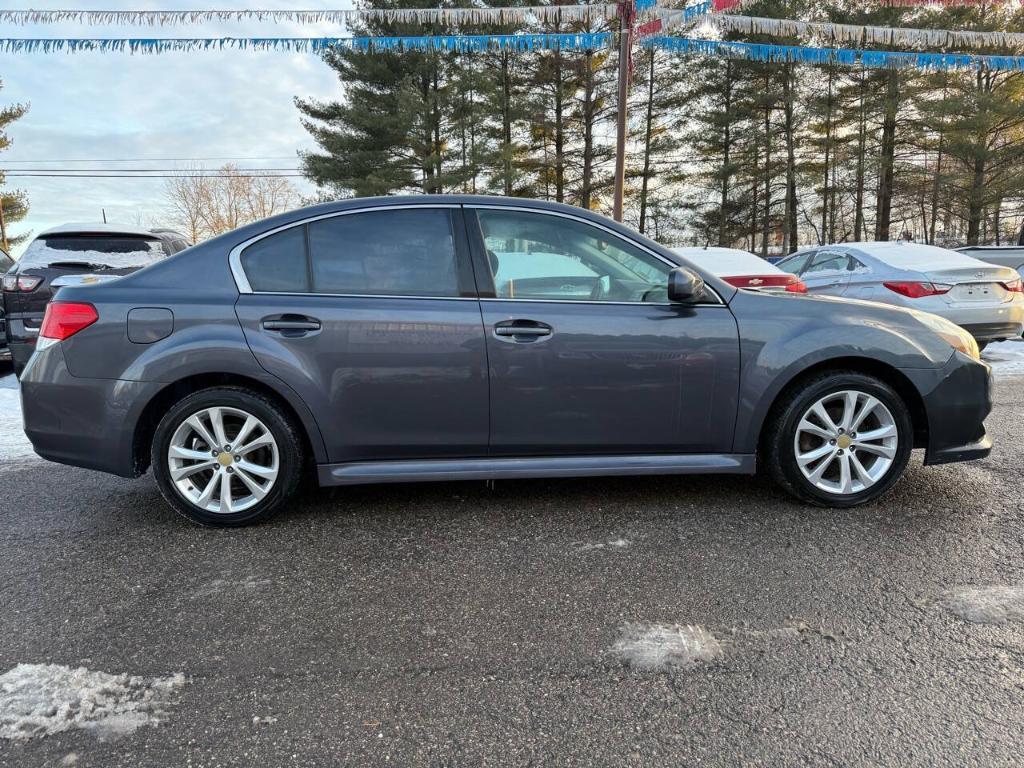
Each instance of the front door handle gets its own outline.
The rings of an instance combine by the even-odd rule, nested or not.
[[[511,320],[495,324],[494,334],[501,339],[509,341],[532,342],[552,335],[553,330],[551,326],[540,322],[527,320]]]

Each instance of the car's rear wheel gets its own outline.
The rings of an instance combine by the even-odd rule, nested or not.
[[[258,393],[239,387],[217,387],[193,393],[175,404],[161,420],[156,429],[152,445],[152,465],[162,496],[180,513],[199,524],[218,526],[235,526],[249,524],[266,518],[283,508],[294,493],[301,477],[303,462],[302,442],[292,421],[274,401]]]
[[[778,404],[768,425],[765,456],[769,473],[784,488],[797,497],[823,506],[850,507],[871,501],[890,489],[905,469],[913,444],[913,425],[907,405],[889,385],[876,378],[855,372],[833,372],[814,377],[799,385]]]

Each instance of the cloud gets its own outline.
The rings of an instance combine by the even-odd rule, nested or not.
[[[11,160],[47,160],[137,158],[215,158],[200,161],[203,166],[216,167],[231,158],[268,158],[237,162],[246,167],[297,167],[296,151],[313,147],[292,101],[295,96],[326,98],[340,94],[335,74],[313,54],[242,51],[215,51],[134,56],[126,53],[30,54],[0,54],[0,103],[31,102],[29,114],[8,129],[14,146],[0,156],[0,167],[13,168]],[[9,178],[8,186],[26,190],[30,199],[29,217],[19,226],[37,231],[66,221],[98,220],[104,207],[110,220],[128,223],[158,219],[163,214],[162,179],[127,179]],[[345,30],[330,24],[306,26],[252,22],[154,28],[58,24],[25,26],[7,34],[29,37],[115,37],[304,36],[345,34]],[[190,8],[194,2],[137,2],[82,4],[99,8]],[[187,162],[70,164],[95,168],[187,166]],[[319,2],[319,6],[330,8],[351,6],[351,2]],[[265,0],[259,7],[284,8],[287,2]],[[303,192],[313,188],[303,182]]]

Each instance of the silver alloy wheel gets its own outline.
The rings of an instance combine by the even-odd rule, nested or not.
[[[280,457],[277,443],[267,426],[253,415],[235,407],[211,407],[196,412],[183,421],[172,435],[167,455],[170,478],[180,494],[192,504],[207,512],[222,514],[241,512],[259,503],[272,489],[278,476]]]
[[[899,435],[895,420],[887,407],[875,396],[856,390],[845,390],[824,396],[807,409],[799,421],[794,439],[794,450],[797,463],[804,477],[819,489],[838,496],[856,494],[873,486],[883,478],[892,466],[897,452]]]

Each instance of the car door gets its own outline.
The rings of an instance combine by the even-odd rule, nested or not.
[[[838,249],[824,248],[819,250],[804,268],[800,275],[807,288],[808,293],[838,296],[843,295],[849,285],[851,274],[849,267],[850,263],[850,256],[845,252]]]
[[[488,390],[485,342],[459,206],[405,206],[343,211],[287,226],[232,250],[232,265],[244,288],[235,307],[250,347],[263,367],[295,390],[312,409],[325,439],[331,462],[393,459],[486,456],[488,432]]]
[[[725,304],[714,299],[696,307],[667,302],[667,278],[672,262],[600,225],[562,213],[504,207],[466,208],[490,367],[490,454],[510,456],[663,453],[714,453],[731,451],[738,382],[739,350],[737,323]]]

